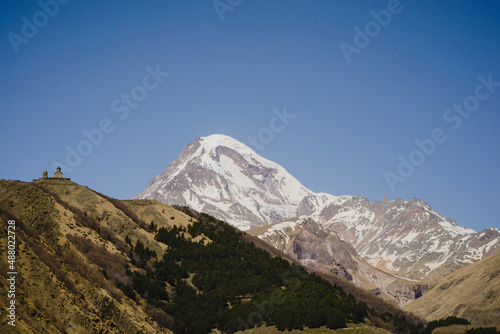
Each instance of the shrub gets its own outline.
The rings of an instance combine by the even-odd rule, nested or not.
[[[149,315],[156,321],[161,325],[167,328],[172,329],[174,324],[174,318],[166,313],[161,309],[156,307],[152,307],[151,305],[147,305],[146,307],[146,311],[148,315]]]
[[[450,316],[445,319],[441,319],[429,322],[427,325],[424,333],[432,333],[432,331],[436,328],[441,327],[445,327],[447,326],[456,324],[461,325],[467,325],[471,323],[466,319],[461,318],[452,316]]]

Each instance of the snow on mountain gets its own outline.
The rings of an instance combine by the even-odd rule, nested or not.
[[[335,196],[324,193],[314,193],[306,188],[281,166],[258,155],[247,146],[232,138],[224,135],[213,135],[206,137],[198,138],[184,148],[179,157],[149,183],[144,191],[135,197],[153,199],[169,204],[186,205],[196,210],[210,214],[243,230],[271,224],[299,216],[306,216],[334,231],[344,240],[350,243],[365,261],[386,272],[409,279],[419,280],[426,277],[438,277],[500,251],[500,230],[491,228],[480,232],[464,228],[435,211],[425,201],[414,199],[407,201],[397,199],[392,201],[386,200],[372,203],[362,196]]]
[[[134,198],[144,198],[155,199],[170,204],[187,205],[196,210],[208,213],[233,225],[243,230],[257,226],[266,225],[295,216],[297,207],[301,200],[312,192],[303,186],[281,166],[258,155],[247,146],[225,135],[212,135],[207,137],[198,138],[187,146],[181,153],[179,157],[149,183],[145,190]]]
[[[392,201],[386,200],[372,203],[362,196],[352,196],[347,200],[339,202],[338,198],[332,198],[330,202],[324,202],[316,211],[309,213],[311,217],[327,227],[338,233],[341,238],[351,243],[363,258],[369,263],[387,272],[406,278],[419,280],[430,275],[439,276],[449,273],[463,266],[474,262],[500,251],[500,232],[495,229],[487,229],[480,233],[460,226],[450,219],[443,216],[435,211],[424,201],[416,199],[405,201],[399,199]],[[311,198],[305,198],[299,206],[299,210],[310,206]]]

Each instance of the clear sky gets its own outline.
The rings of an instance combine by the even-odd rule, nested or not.
[[[465,226],[479,230],[488,227],[499,227],[500,177],[500,1],[399,1],[199,0],[118,1],[14,0],[0,2],[0,69],[1,73],[0,106],[0,178],[30,181],[41,176],[44,167],[52,174],[59,163],[66,177],[113,197],[125,199],[136,195],[195,138],[221,132],[253,146],[259,154],[281,165],[311,190],[339,195],[363,195],[374,202],[383,198],[423,199],[439,212]]]

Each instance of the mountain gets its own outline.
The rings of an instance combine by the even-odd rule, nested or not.
[[[500,326],[500,254],[496,254],[470,265],[464,267],[451,274],[440,279],[433,283],[433,286],[426,295],[412,302],[406,306],[407,310],[430,321],[451,316],[456,316],[465,318],[470,321],[473,325],[480,326]]]
[[[500,230],[492,228],[479,232],[461,227],[454,221],[441,215],[422,200],[414,199],[407,201],[401,199],[372,202],[362,196],[335,196],[324,193],[314,193],[306,188],[282,167],[258,155],[245,145],[227,136],[220,134],[196,139],[183,150],[178,158],[152,180],[136,198],[154,199],[169,204],[187,205],[199,211],[206,212],[243,230],[259,227],[300,216],[306,216],[337,233],[341,239],[350,243],[359,254],[363,260],[381,270],[399,277],[415,280],[439,278],[469,264],[500,252]]]
[[[306,196],[301,202],[297,211],[298,215],[307,215],[334,231],[344,240],[352,245],[365,261],[378,268],[394,275],[415,280],[438,277],[448,274],[464,266],[500,252],[500,229],[489,228],[479,232],[461,227],[454,222],[435,211],[424,201],[416,199],[405,201],[399,199],[392,201],[386,200],[372,203],[362,196],[346,196],[336,197],[324,194]]]
[[[272,326],[280,330],[323,327],[322,332],[346,326],[346,322],[354,322],[363,327],[377,325],[393,332],[408,332],[417,328],[413,320],[402,311],[345,282],[332,284],[320,276],[309,273],[291,259],[280,258],[278,249],[270,252],[255,246],[262,240],[252,243],[252,237],[213,217],[185,207],[174,207],[152,200],[116,200],[65,179],[29,182],[0,180],[0,221],[3,226],[15,226],[0,237],[1,249],[15,250],[15,259],[8,258],[4,252],[0,259],[0,307],[5,310],[15,301],[15,327],[9,324],[10,318],[4,317],[0,323],[0,333],[110,333],[189,333],[234,332],[259,325]]]
[[[334,274],[361,287],[374,293],[387,300],[395,301],[398,305],[403,306],[419,297],[428,290],[426,285],[399,279],[366,263],[359,255],[352,245],[342,240],[335,232],[306,216],[301,216],[273,224],[253,229],[247,232],[256,236],[295,259],[303,265],[316,271]]]
[[[169,204],[186,205],[198,211],[205,212],[225,221],[242,230],[269,224],[295,216],[296,210],[301,200],[312,192],[304,187],[282,167],[258,155],[247,146],[227,136],[221,135],[213,135],[206,137],[198,138],[184,148],[179,157],[162,172],[149,182],[145,190],[133,199],[154,199]]]

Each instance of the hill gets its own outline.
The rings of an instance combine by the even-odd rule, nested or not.
[[[489,257],[483,260],[462,268],[455,272],[442,278],[434,283],[433,287],[422,297],[408,304],[405,309],[418,315],[429,321],[450,316],[457,316],[469,320],[472,324],[477,326],[494,325],[500,326],[500,253]]]
[[[0,324],[2,333],[208,333],[213,329],[230,332],[259,325],[274,326],[280,330],[319,327],[340,328],[349,323],[371,322],[395,332],[414,331],[418,328],[414,321],[400,310],[381,301],[371,304],[356,298],[364,295],[353,286],[334,284],[325,277],[309,273],[289,259],[283,259],[255,246],[243,233],[227,224],[208,215],[183,207],[176,208],[151,200],[118,201],[67,180],[45,180],[28,182],[0,180],[0,216],[3,226],[15,225],[15,259],[10,264],[6,252],[1,254],[0,265],[4,278],[0,284],[0,307],[5,309],[13,299],[16,304],[16,330],[3,318]],[[6,282],[10,270],[15,270],[15,299],[6,296],[12,286]],[[7,249],[8,240],[3,233],[0,241],[3,249]]]
[[[149,333],[170,333],[172,332],[150,317],[161,318],[156,309],[132,302],[117,286],[131,284],[131,278],[126,273],[127,269],[137,268],[132,264],[134,256],[124,237],[130,235],[134,243],[141,240],[160,253],[165,247],[152,241],[152,235],[142,228],[137,223],[107,200],[87,188],[66,180],[51,180],[29,183],[0,180],[0,210],[2,226],[7,226],[7,220],[15,221],[16,260],[14,264],[17,271],[15,300],[17,305],[17,326],[13,329],[2,316],[1,333],[117,333],[145,331]],[[4,308],[7,304],[7,286],[2,278],[0,305]],[[2,252],[0,261],[3,275],[7,278],[7,256]],[[177,211],[178,221],[187,220],[187,216]],[[6,248],[7,241],[2,232],[2,250]]]

